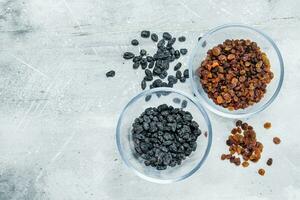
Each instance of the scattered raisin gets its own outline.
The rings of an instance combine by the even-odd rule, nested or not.
[[[242,121],[241,120],[237,120],[236,123],[236,125],[237,127],[242,125]]]
[[[252,127],[251,126],[252,129],[247,128],[251,125],[244,123],[240,120],[239,120],[235,122],[236,127],[231,130],[231,133],[226,141],[226,145],[228,145],[229,149],[230,157],[229,157],[225,159],[229,159],[231,163],[233,163],[238,166],[242,163],[242,167],[247,167],[249,164],[249,160],[253,162],[257,162],[261,157],[261,154],[263,150],[263,144],[256,139],[256,134]],[[240,161],[242,157],[243,161]],[[224,155],[223,158],[225,157]]]
[[[183,42],[187,40],[186,39],[185,36],[180,36],[178,39],[179,42]]]
[[[261,168],[258,170],[259,175],[264,176],[265,172],[265,170]]]
[[[225,160],[226,159],[226,155],[224,154],[221,155],[221,160]]]
[[[131,41],[131,43],[133,46],[137,46],[139,44],[138,40],[134,39]]]
[[[115,71],[113,70],[111,70],[106,73],[106,77],[114,77],[115,75]]]
[[[152,41],[157,42],[158,41],[158,37],[157,34],[153,33],[152,32],[151,37]]]
[[[141,32],[141,37],[144,38],[149,38],[150,34],[150,31],[144,30]]]
[[[281,142],[280,138],[276,137],[274,137],[273,140],[274,144],[280,144]]]
[[[271,159],[270,157],[267,161],[267,165],[270,166],[272,165],[273,161],[272,157]]]
[[[267,129],[271,128],[271,123],[270,122],[266,122],[265,124],[264,122],[264,128]]]
[[[249,166],[249,163],[246,161],[245,160],[242,164],[243,167],[245,168]]]

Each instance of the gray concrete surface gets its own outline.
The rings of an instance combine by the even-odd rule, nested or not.
[[[94,199],[101,200],[116,199],[120,200],[185,199],[245,199],[249,200],[262,199],[300,199],[300,146],[299,131],[300,109],[299,105],[300,93],[300,59],[299,55],[300,37],[300,0],[229,0],[225,1],[213,0],[204,1],[196,0],[142,0],[138,1],[134,0],[0,0],[0,200],[77,200]],[[261,162],[246,169],[236,168],[226,162],[222,162],[218,159],[225,148],[224,142],[233,120],[222,118],[209,113],[213,124],[214,140],[212,150],[206,163],[199,171],[187,180],[169,185],[159,185],[147,182],[137,177],[127,169],[120,158],[115,145],[115,128],[118,114],[129,99],[140,91],[141,71],[132,71],[129,62],[124,62],[121,56],[122,52],[134,49],[130,45],[130,40],[138,36],[140,30],[147,29],[157,32],[169,31],[177,36],[183,34],[187,36],[186,48],[192,49],[198,37],[211,28],[228,22],[240,22],[262,29],[276,41],[284,57],[286,74],[283,88],[277,100],[264,112],[248,120],[257,129],[258,135],[265,145],[265,150]],[[274,158],[273,166],[267,168],[265,177],[258,176],[256,170],[265,165],[264,161],[270,156]],[[261,125],[267,120],[273,123],[272,131],[265,131]],[[106,79],[105,74],[109,69],[116,69],[116,76],[112,79]],[[278,146],[272,145],[271,138],[275,135],[280,136],[282,144]],[[153,47],[152,42],[144,40],[141,45],[148,49]],[[176,85],[177,88],[190,92],[189,85]],[[181,61],[186,62],[187,57]]]

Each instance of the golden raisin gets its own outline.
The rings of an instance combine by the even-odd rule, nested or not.
[[[233,84],[237,84],[238,83],[238,79],[236,78],[232,78],[231,83]]]
[[[245,168],[249,166],[249,163],[246,161],[245,160],[242,164],[243,167]]]
[[[271,128],[271,123],[270,122],[266,122],[265,124],[264,122],[264,128],[267,129]]]
[[[269,61],[265,53],[258,47],[256,43],[249,40],[241,39],[236,39],[234,40],[226,40],[221,44],[217,45],[208,51],[206,57],[202,62],[197,71],[197,75],[199,75],[201,84],[210,99],[211,98],[217,104],[232,111],[235,110],[244,109],[260,101],[265,95],[267,86],[275,76],[271,69]],[[223,102],[219,100],[217,100],[218,96],[223,96]],[[228,93],[230,95],[224,95]]]
[[[214,47],[212,50],[213,55],[215,56],[219,56],[221,52],[220,48],[218,47]]]
[[[228,60],[233,60],[235,57],[235,55],[233,54],[229,54],[227,57]]]
[[[223,100],[222,96],[218,96],[217,98],[217,102],[218,104],[222,104],[224,100]]]

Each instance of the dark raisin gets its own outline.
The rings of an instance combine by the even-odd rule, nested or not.
[[[170,47],[169,51],[171,54],[170,50],[172,50],[172,48],[171,48],[174,43],[175,43],[176,39],[177,38],[173,38],[169,40],[167,44],[167,47]]]
[[[145,76],[144,79],[146,81],[152,81],[153,80],[153,76]]]
[[[147,102],[151,99],[152,95],[147,95],[145,98],[146,103]]]
[[[181,108],[186,108],[187,106],[187,101],[185,100],[183,100],[181,106]]]
[[[152,76],[152,74],[151,70],[147,69],[145,69],[145,75],[148,76]]]
[[[182,101],[178,98],[176,96],[174,99],[173,97],[173,102],[177,104],[178,104]]]
[[[180,71],[176,71],[176,78],[179,79],[182,77],[182,72]]]
[[[182,42],[186,41],[186,37],[184,36],[180,36],[178,39],[179,42]]]
[[[237,120],[236,123],[237,128],[238,127],[242,126],[243,122],[241,120]]]
[[[156,67],[154,67],[153,72],[154,75],[160,75],[162,72],[160,68]]]
[[[179,50],[175,50],[174,55],[177,60],[180,56],[180,54]]]
[[[155,64],[153,60],[152,62],[149,63],[148,66],[149,69],[153,68],[154,64]]]
[[[158,41],[158,37],[157,34],[153,33],[152,32],[151,37],[152,41],[157,42]]]
[[[163,48],[165,44],[165,40],[163,39],[161,39],[157,44],[158,49],[159,48]]]
[[[142,58],[140,62],[140,64],[142,68],[142,69],[146,69],[147,67],[147,62],[146,58]]]
[[[183,73],[183,75],[185,78],[189,78],[189,70],[187,69],[185,69]]]
[[[144,79],[141,83],[141,87],[143,91],[146,87],[146,81]]]
[[[149,38],[150,34],[150,31],[144,30],[141,32],[141,37],[145,38]]]
[[[114,77],[115,75],[115,71],[114,70],[110,70],[112,71],[108,71],[106,74],[106,77]]]
[[[142,49],[140,51],[140,55],[143,56],[147,54],[146,50]]]
[[[166,32],[163,33],[163,38],[166,40],[170,40],[172,37],[170,33]]]
[[[131,44],[134,46],[140,45],[139,44],[138,40],[134,39],[131,41]]]
[[[163,71],[159,76],[162,80],[163,79],[167,77],[168,75],[167,71]]]
[[[134,56],[134,54],[130,52],[126,52],[123,54],[123,58],[126,59],[132,59]]]
[[[181,50],[180,48],[180,52],[182,55],[186,55],[188,51],[186,48],[182,48]]]
[[[147,56],[146,58],[148,62],[152,62],[153,61],[153,57],[151,56]]]
[[[270,166],[272,165],[273,161],[272,157],[271,159],[270,157],[267,161],[267,165]]]
[[[182,63],[178,62],[174,67],[174,71],[176,71],[180,69],[182,65]]]
[[[133,58],[133,62],[139,62],[142,58],[142,56],[136,56]]]
[[[168,81],[173,84],[177,83],[177,78],[175,76],[171,75],[168,76]]]
[[[137,69],[139,67],[140,63],[139,62],[135,62],[133,65],[133,69]]]
[[[186,80],[186,78],[182,76],[180,79],[180,82],[184,83]]]

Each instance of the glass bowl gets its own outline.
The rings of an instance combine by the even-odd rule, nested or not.
[[[177,90],[162,87],[144,91],[133,98],[125,107],[121,113],[118,121],[116,133],[116,140],[118,149],[121,156],[126,165],[137,175],[146,180],[158,183],[170,183],[182,180],[190,176],[194,173],[201,167],[208,155],[211,147],[212,139],[212,127],[208,115],[200,104],[193,98]],[[166,170],[158,170],[153,167],[144,165],[144,160],[136,156],[131,133],[132,125],[135,119],[148,107],[156,107],[162,104],[172,105],[175,108],[180,108],[181,104],[173,100],[174,98],[178,98],[182,101],[187,101],[187,107],[183,109],[190,112],[193,116],[193,119],[199,124],[199,128],[203,133],[197,138],[197,149],[190,156],[183,160],[181,165],[177,165],[173,167],[168,166]],[[145,99],[151,97],[151,99],[147,101]]]
[[[207,33],[200,39],[191,55],[189,62],[189,71],[190,79],[194,94],[207,109],[221,116],[231,118],[245,118],[260,112],[269,106],[277,96],[282,86],[284,74],[284,63],[280,51],[272,39],[264,33],[254,28],[248,26],[237,24],[229,24],[214,28]],[[267,91],[263,98],[257,103],[244,109],[242,109],[231,111],[216,104],[210,99],[205,91],[204,91],[200,82],[200,78],[197,76],[196,71],[201,64],[201,62],[205,59],[208,50],[217,45],[224,42],[227,39],[249,39],[257,43],[261,50],[266,53],[270,61],[271,69],[274,74],[274,77],[267,87]]]

